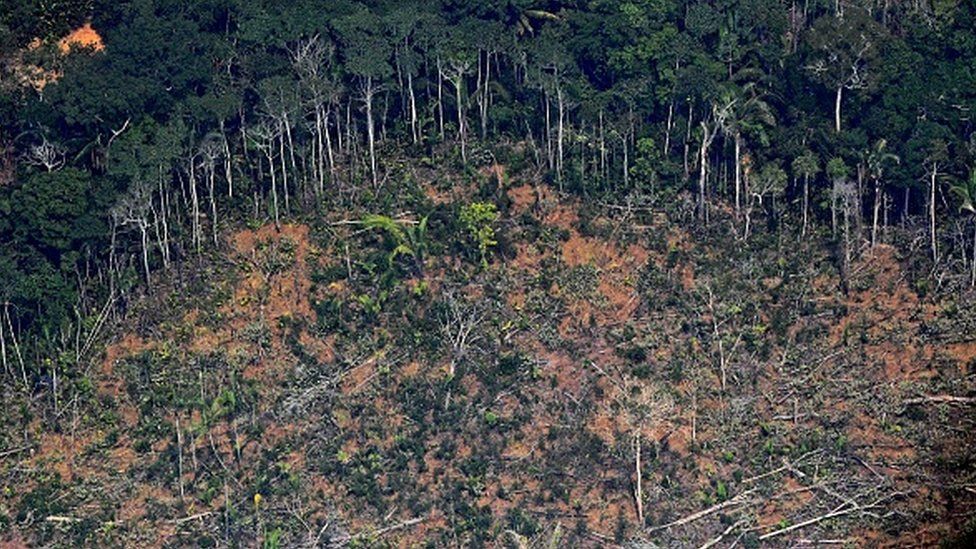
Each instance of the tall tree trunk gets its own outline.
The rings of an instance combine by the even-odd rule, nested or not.
[[[938,261],[938,255],[936,229],[936,186],[938,170],[938,163],[934,163],[932,169],[930,178],[929,201],[929,219],[930,245],[933,263]]]
[[[545,122],[547,162],[547,166],[549,170],[554,170],[554,158],[552,144],[551,116],[550,113],[550,104],[548,92],[543,94],[545,115]]]
[[[436,60],[437,80],[437,109],[439,124],[439,129],[440,139],[443,140],[445,135],[445,126],[443,106],[443,81],[442,62],[439,56]]]
[[[693,105],[690,99],[688,101],[688,116],[686,130],[686,134],[684,142],[683,167],[684,167],[684,180],[687,181],[690,179],[690,168],[689,161],[691,138],[691,130],[693,123]]]
[[[874,191],[874,199],[872,220],[871,241],[872,247],[876,246],[877,242],[880,210],[881,206],[882,196],[881,182],[879,180],[875,180]]]
[[[803,201],[802,226],[801,233],[801,237],[806,237],[809,215],[809,174],[804,174]]]
[[[224,173],[228,186],[228,198],[233,198],[233,187],[234,187],[232,171],[232,160],[229,145],[229,140],[226,133],[224,120],[220,120],[220,131],[222,138],[222,143],[224,151]]]
[[[324,194],[326,154],[324,141],[325,125],[326,116],[324,116],[322,103],[317,102],[315,106],[315,162],[314,168],[317,186],[317,193],[320,197]]]
[[[644,517],[642,495],[642,475],[641,458],[642,448],[639,428],[635,436],[635,498],[638,522],[638,528],[644,528]]]
[[[557,158],[556,169],[557,179],[561,193],[563,189],[562,180],[563,163],[564,151],[563,147],[564,133],[564,119],[565,113],[563,93],[561,87],[557,84],[558,127],[557,125]]]
[[[271,150],[272,152],[273,143],[268,143],[267,149],[264,151],[268,162],[271,180],[273,207],[273,214],[276,230],[280,230],[280,225],[278,201],[277,183],[273,156]]]
[[[215,192],[215,163],[212,161],[207,170],[208,180],[208,191],[212,217],[211,222],[213,243],[217,246],[218,240],[217,238],[218,226],[217,210]]]
[[[973,223],[974,227],[973,232],[973,248],[971,266],[971,287],[976,287],[976,215],[973,218]]]
[[[201,243],[202,239],[200,225],[200,215],[199,200],[196,185],[195,157],[190,159],[189,179],[188,183],[191,200],[191,211],[193,218],[191,223],[192,241],[198,253],[201,249]]]
[[[151,285],[148,248],[149,247],[148,228],[148,221],[141,219],[137,221],[139,227],[141,236],[142,252],[142,256],[145,278],[146,278],[147,288],[151,290]]]
[[[288,174],[285,152],[284,135],[284,124],[280,125],[278,138],[279,144],[279,159],[281,167],[282,190],[284,199],[284,206],[286,214],[290,211],[289,197]]]
[[[414,144],[417,144],[419,140],[417,114],[417,110],[415,94],[413,86],[413,80],[412,75],[409,71],[407,74],[407,82],[410,111],[410,119],[412,140]]]
[[[372,107],[374,91],[372,81],[372,77],[367,77],[364,92],[366,106],[367,122],[367,131],[369,150],[372,181],[374,187],[378,186],[377,163],[376,165],[374,127]]]
[[[461,149],[462,163],[466,163],[466,126],[462,101],[464,84],[464,78],[462,73],[458,71],[451,80],[455,88],[456,102],[456,111],[458,123],[458,135]]]
[[[600,157],[599,161],[600,171],[600,177],[607,180],[609,171],[607,165],[607,158],[605,134],[604,123],[604,113],[602,109],[599,112],[599,146],[600,150],[599,153]]]
[[[622,144],[623,178],[624,188],[629,190],[629,165],[628,142],[629,140],[626,132],[622,139]]]
[[[741,133],[737,131],[734,136],[734,153],[735,157],[734,176],[735,210],[735,215],[737,219],[740,215],[741,207]]]
[[[698,184],[699,204],[699,214],[702,219],[707,221],[706,197],[708,156],[708,150],[712,139],[712,135],[706,123],[702,121],[701,125],[703,132],[700,146],[699,161],[699,180]]]
[[[841,110],[842,96],[843,86],[838,86],[836,90],[834,115],[835,127],[835,132],[839,133],[841,130]]]
[[[158,183],[160,199],[160,220],[162,228],[162,241],[160,244],[163,260],[164,268],[169,268],[170,262],[170,253],[168,223],[168,206],[167,193],[165,192],[163,178],[163,167],[159,166],[159,170]]]
[[[334,186],[336,177],[335,172],[335,161],[332,140],[328,122],[329,118],[330,118],[331,106],[325,113],[324,132],[326,151],[326,157],[328,162],[329,176],[330,183]],[[337,131],[338,139],[341,139],[341,132],[339,132],[337,126]]]

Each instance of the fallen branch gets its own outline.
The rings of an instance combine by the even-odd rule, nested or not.
[[[82,519],[77,518],[73,517],[61,516],[53,515],[49,516],[44,519],[48,522],[61,523],[77,523],[82,522]]]
[[[428,517],[418,517],[370,532],[361,532],[356,534],[340,536],[329,541],[333,543],[344,543],[367,535],[378,537],[394,531],[414,525],[424,521],[428,519]]]
[[[198,519],[213,515],[213,512],[203,512],[197,514],[169,521],[175,524],[180,524],[192,521]]]
[[[965,397],[949,395],[928,395],[920,397],[903,400],[905,406],[932,403],[943,403],[966,404],[976,404],[976,397]]]
[[[69,525],[70,524],[77,524],[83,522],[88,519],[83,519],[74,517],[54,515],[45,517],[46,522]],[[112,527],[121,523],[117,521],[103,521],[98,523],[104,527]]]
[[[878,507],[880,503],[900,494],[895,493],[879,499],[868,505],[864,506],[856,504],[852,507],[847,507],[848,503],[845,503],[833,511],[823,515],[777,530],[764,534],[759,537],[760,541],[764,540],[794,531],[823,521],[828,519],[846,515],[860,511],[866,511]]]
[[[800,464],[809,457],[821,453],[824,451],[819,449],[807,453],[801,456],[794,461],[790,462],[784,458],[782,466],[775,469],[759,475],[745,479],[741,482],[744,484],[751,483],[787,470],[793,469],[796,465]]]
[[[731,499],[685,517],[669,523],[649,529],[646,533],[651,533],[666,529],[671,527],[684,525],[726,508],[742,504],[747,497],[757,490],[752,489],[738,495]]]
[[[33,448],[33,444],[21,447],[2,451],[0,451],[0,458],[4,458],[10,455],[13,455]]]
[[[716,537],[710,540],[699,547],[699,549],[708,549],[713,546],[719,543],[723,538],[731,533],[735,529],[746,522],[746,520],[741,520],[734,523]]]

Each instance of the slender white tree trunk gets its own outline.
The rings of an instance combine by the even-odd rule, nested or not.
[[[375,134],[372,107],[374,90],[372,84],[372,77],[366,77],[366,83],[365,96],[367,120],[367,132],[370,158],[371,174],[372,180],[374,187],[378,184],[378,180],[375,150]]]
[[[141,234],[142,254],[144,273],[146,278],[147,288],[151,288],[151,284],[149,262],[149,255],[148,250],[149,246],[148,229],[148,221],[141,219],[137,221]]]
[[[803,219],[802,223],[801,236],[805,237],[807,232],[809,216],[809,175],[805,174],[804,177],[803,200]]]
[[[834,115],[835,121],[835,132],[839,133],[841,130],[841,110],[842,96],[843,86],[838,86],[836,90],[835,105],[835,111]]]
[[[635,498],[638,521],[638,528],[643,528],[644,522],[644,517],[642,495],[642,479],[641,456],[642,451],[640,431],[638,430],[635,436]]]
[[[936,185],[938,169],[938,164],[934,162],[932,169],[930,180],[929,207],[930,227],[930,244],[933,262],[938,261],[938,254],[936,232]]]
[[[557,161],[556,166],[557,180],[562,192],[562,177],[564,152],[563,145],[564,138],[565,110],[563,93],[561,87],[557,85],[557,101],[558,111],[557,134]]]
[[[734,179],[735,205],[735,214],[737,219],[739,217],[741,209],[741,134],[736,131],[734,138],[734,156],[735,154]]]

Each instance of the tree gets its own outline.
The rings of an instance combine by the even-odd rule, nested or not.
[[[775,201],[776,197],[784,192],[787,180],[787,175],[781,167],[774,163],[766,163],[753,177],[753,183],[750,187],[750,199],[746,209],[746,225],[743,238],[748,238],[751,224],[751,213],[755,204],[763,206],[764,200],[769,199],[770,219],[775,222],[777,218]]]
[[[153,188],[151,183],[143,179],[131,181],[127,193],[122,196],[111,212],[111,216],[114,225],[134,225],[139,229],[142,254],[142,263],[147,287],[151,287],[151,282],[149,258],[149,240],[148,231],[150,224],[149,218],[150,214]]]
[[[865,90],[873,85],[875,77],[872,66],[877,59],[883,37],[883,30],[866,11],[859,9],[851,9],[841,17],[826,15],[817,20],[808,32],[809,53],[806,68],[816,80],[834,91],[834,129],[838,134],[841,130],[843,90]]]
[[[809,150],[805,150],[802,154],[794,159],[792,165],[792,170],[795,177],[801,177],[803,181],[802,216],[802,223],[801,236],[805,237],[807,232],[809,213],[809,188],[810,179],[818,174],[820,170],[820,161],[817,155],[813,152]]]
[[[959,197],[960,201],[959,210],[968,212],[973,226],[973,246],[971,262],[970,283],[970,287],[976,287],[976,169],[972,169],[970,173],[970,177],[951,187],[951,191]]]
[[[740,195],[744,191],[748,198],[748,189],[743,189],[742,180],[742,148],[744,135],[754,135],[764,145],[768,144],[768,138],[765,131],[766,127],[774,126],[776,122],[772,107],[765,101],[754,82],[749,82],[733,92],[730,102],[729,114],[723,121],[723,131],[732,135],[734,143],[735,165],[734,182],[735,210],[738,217],[740,210]]]
[[[832,222],[832,232],[835,239],[837,235],[837,210],[839,201],[843,218],[843,249],[840,259],[840,268],[842,283],[846,289],[853,252],[853,246],[851,234],[851,218],[859,213],[859,196],[856,188],[849,178],[850,170],[842,158],[836,157],[827,162],[827,173],[831,178],[833,184],[831,194]]]
[[[941,175],[940,171],[948,162],[949,155],[947,143],[941,139],[935,139],[930,142],[925,155],[925,164],[927,169],[929,190],[927,203],[929,218],[930,249],[933,263],[938,261],[937,214],[937,200],[938,180]]]
[[[339,90],[329,73],[329,68],[334,48],[332,44],[328,43],[318,35],[299,42],[291,53],[291,62],[304,93],[302,99],[307,109],[311,110],[314,117],[312,124],[314,139],[312,148],[313,170],[317,184],[316,191],[319,195],[323,194],[327,170],[330,182],[335,178],[335,164],[331,136],[328,127],[331,109]]]
[[[726,125],[738,100],[726,94],[719,100],[712,103],[709,116],[700,122],[701,130],[699,152],[698,210],[700,218],[707,222],[706,193],[707,185],[707,174],[709,162],[709,148],[720,130]]]
[[[871,242],[872,247],[876,246],[880,212],[884,198],[883,177],[884,171],[888,164],[901,162],[897,155],[887,152],[887,140],[881,139],[863,155],[868,176],[873,183],[874,193],[874,199],[872,219]]]
[[[438,69],[440,76],[450,82],[455,91],[455,97],[456,115],[458,127],[457,133],[463,163],[467,163],[466,146],[466,137],[467,127],[465,113],[466,107],[465,103],[467,94],[466,89],[466,77],[470,73],[472,65],[475,61],[475,54],[471,50],[465,36],[458,32],[453,32],[447,38],[438,57]]]
[[[373,214],[363,217],[362,223],[366,228],[383,230],[393,241],[394,246],[388,257],[390,268],[398,256],[403,255],[411,256],[414,261],[414,268],[419,276],[423,276],[425,259],[427,248],[427,233],[428,215],[421,218],[419,222],[413,222],[406,220],[396,220],[388,216]]]
[[[499,217],[496,206],[492,203],[480,202],[475,202],[462,207],[460,214],[460,221],[476,244],[478,248],[482,268],[487,268],[487,261],[489,249],[497,244],[493,224]]]
[[[643,461],[643,442],[649,430],[669,421],[670,416],[675,406],[674,399],[664,388],[637,378],[629,372],[619,368],[607,372],[598,363],[589,363],[611,383],[612,391],[607,413],[613,417],[619,418],[630,436],[634,462],[634,473],[633,494],[639,527],[644,526]]]
[[[363,8],[353,14],[343,17],[335,23],[339,32],[345,69],[358,80],[360,98],[365,106],[367,139],[370,163],[371,178],[374,186],[378,185],[378,173],[375,146],[374,98],[385,87],[385,80],[394,72],[389,62],[392,51],[390,44],[382,33],[382,20],[374,13]]]

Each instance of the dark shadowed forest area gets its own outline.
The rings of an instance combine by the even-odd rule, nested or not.
[[[976,0],[0,0],[0,547],[451,547],[558,548],[975,547],[976,524]]]

